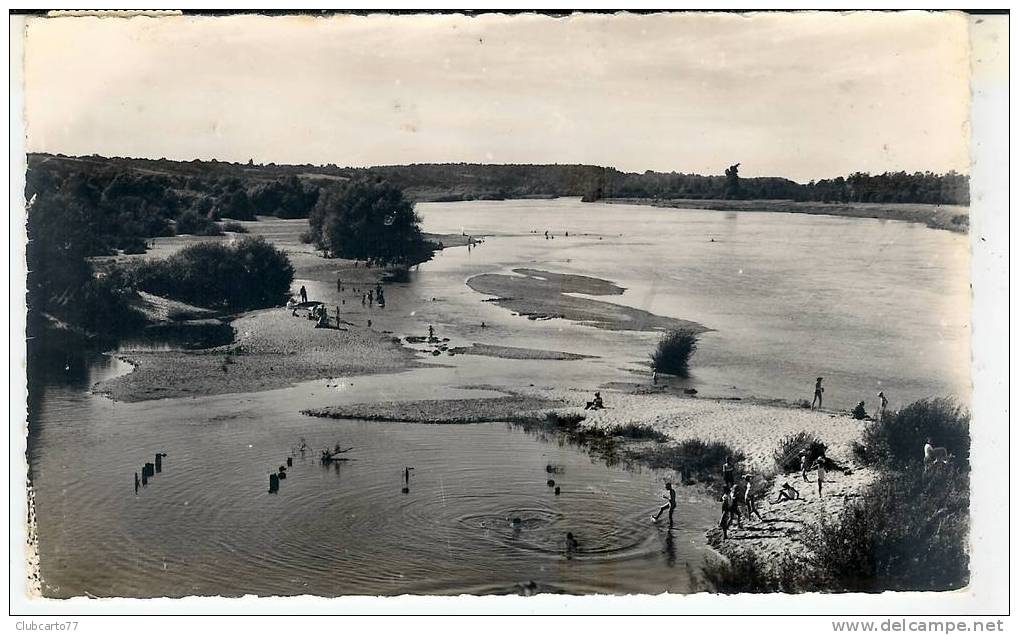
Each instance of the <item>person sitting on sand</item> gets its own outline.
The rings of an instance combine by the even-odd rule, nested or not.
[[[758,520],[763,521],[763,518],[757,509],[755,500],[752,491],[752,474],[745,474],[744,476],[745,484],[743,498],[747,512],[748,520],[750,520],[754,514],[757,516]]]
[[[675,490],[670,482],[666,482],[665,487],[667,492],[663,497],[667,502],[666,504],[661,506],[657,513],[652,516],[651,518],[653,522],[657,522],[661,514],[668,508],[669,514],[669,526],[673,527],[673,516],[676,505],[676,494]]]
[[[816,405],[818,410],[820,410],[822,406],[824,388],[821,385],[823,378],[821,377],[817,377],[816,381],[814,394],[814,398],[811,405],[811,409],[813,410],[816,403]]]
[[[318,314],[318,320],[314,328],[327,328],[330,326],[328,317],[327,310],[324,305],[319,307]]]
[[[600,392],[594,392],[594,399],[586,404],[585,410],[599,410],[604,408],[604,403],[600,395]]]
[[[777,504],[787,500],[800,500],[800,493],[787,482],[784,482],[779,492],[777,500],[771,504]]]

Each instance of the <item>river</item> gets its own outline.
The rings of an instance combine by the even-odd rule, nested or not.
[[[635,206],[587,204],[563,200],[419,204],[425,230],[488,236],[476,249],[447,249],[386,292],[391,301],[377,328],[428,323],[462,343],[476,342],[583,353],[595,357],[566,363],[462,356],[441,359],[445,367],[417,369],[394,377],[354,377],[314,381],[261,393],[120,403],[89,393],[93,383],[131,369],[107,354],[54,350],[31,361],[29,462],[35,491],[44,594],[51,596],[295,595],[508,593],[537,591],[631,593],[688,592],[706,589],[700,570],[709,552],[702,532],[714,521],[715,509],[694,489],[682,488],[674,531],[648,521],[660,498],[665,474],[607,466],[581,450],[501,424],[438,426],[316,419],[298,414],[304,408],[376,399],[483,396],[495,393],[463,386],[532,383],[594,388],[608,381],[647,381],[645,360],[658,334],[598,329],[561,320],[530,321],[490,302],[464,284],[474,274],[510,272],[519,267],[604,278],[627,288],[623,295],[598,298],[706,325],[687,385],[706,396],[810,399],[815,376],[825,376],[827,407],[849,407],[883,389],[896,406],[927,395],[969,396],[968,238],[901,222],[789,214],[671,210]],[[136,492],[132,475],[157,452],[167,453],[162,471]],[[338,442],[354,448],[348,462],[323,467],[315,450]],[[278,494],[268,494],[267,474],[291,456],[294,463]],[[582,548],[568,559],[564,549],[565,532],[574,532]],[[558,465],[559,497],[546,484],[548,463]],[[403,467],[413,466],[408,493],[402,492]],[[292,450],[302,438],[313,449],[303,455]]]

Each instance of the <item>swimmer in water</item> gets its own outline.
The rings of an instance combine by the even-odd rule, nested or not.
[[[577,551],[579,550],[579,543],[571,532],[567,532],[566,537],[565,545],[566,549],[566,557],[569,558]]]

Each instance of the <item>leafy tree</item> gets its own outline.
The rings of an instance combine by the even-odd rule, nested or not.
[[[340,190],[322,197],[309,217],[312,239],[318,247],[345,258],[374,259],[388,263],[405,261],[418,255],[426,247],[419,227],[420,219],[413,210],[413,206],[403,195],[400,189],[386,182],[373,180],[357,180],[349,183]]]

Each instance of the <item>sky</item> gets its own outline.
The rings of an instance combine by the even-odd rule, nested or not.
[[[25,114],[28,151],[66,154],[318,164],[349,166],[437,162],[598,164],[623,170],[721,174],[729,164],[740,162],[742,176],[782,176],[802,182],[860,171],[969,171],[969,53],[967,17],[948,13],[736,14],[579,15],[564,19],[533,15],[314,17],[31,18],[25,30]]]

